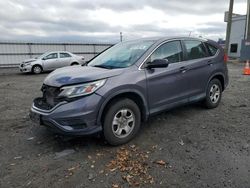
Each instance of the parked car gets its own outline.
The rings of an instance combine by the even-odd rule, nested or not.
[[[139,129],[142,121],[146,121],[148,117],[165,110],[178,106],[199,101],[202,101],[207,108],[214,108],[218,106],[221,100],[222,94],[228,84],[228,72],[223,49],[215,42],[211,40],[191,38],[165,38],[161,39],[143,39],[119,43],[104,52],[89,62],[86,66],[78,67],[67,67],[56,70],[47,76],[42,87],[43,97],[34,99],[30,115],[31,119],[45,126],[58,133],[69,135],[77,136],[94,134],[102,131],[105,138],[111,145],[116,145],[123,144],[131,140],[135,136]]]
[[[37,58],[25,60],[25,61],[21,63],[19,67],[21,72],[31,72],[35,74],[38,74],[44,71],[50,71],[59,68],[72,65],[80,65],[84,64],[84,57],[76,55],[66,51],[55,51],[53,52],[45,53]]]

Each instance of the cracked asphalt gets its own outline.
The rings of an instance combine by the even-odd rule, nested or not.
[[[28,114],[33,98],[41,95],[40,88],[47,73],[36,75],[19,73],[17,69],[0,69],[0,187],[82,187],[86,188],[101,187],[129,187],[128,183],[123,177],[124,173],[118,169],[111,170],[106,167],[117,155],[117,151],[125,148],[129,150],[135,147],[146,153],[145,164],[148,172],[153,178],[153,182],[137,185],[141,187],[182,187],[214,187],[236,187],[243,188],[250,187],[250,76],[242,76],[243,64],[228,63],[230,84],[223,94],[222,101],[218,108],[210,110],[205,109],[199,104],[193,104],[168,111],[155,116],[145,123],[136,138],[124,146],[112,147],[106,144],[103,139],[97,136],[72,139],[62,138],[47,131],[45,127],[35,125],[29,119]],[[160,159],[164,165],[155,164]]]

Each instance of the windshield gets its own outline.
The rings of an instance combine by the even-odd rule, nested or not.
[[[112,47],[95,58],[87,65],[90,66],[105,68],[109,69],[118,68],[123,68],[128,67],[134,64],[149,48],[154,42],[155,41],[151,41],[147,40],[148,41],[133,41],[120,43]]]
[[[41,59],[48,54],[50,53],[47,52],[45,53],[44,53],[41,55],[34,58],[36,59]]]

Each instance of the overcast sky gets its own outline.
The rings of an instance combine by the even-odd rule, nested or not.
[[[36,41],[40,40],[53,41],[88,41],[115,42],[119,40],[119,32],[122,31],[125,40],[143,37],[182,35],[187,36],[191,33],[192,36],[201,36],[214,39],[223,38],[225,37],[226,24],[224,22],[224,12],[228,10],[229,0],[112,0],[38,0],[0,0],[0,40],[29,40]],[[234,13],[246,14],[246,0],[235,0]]]

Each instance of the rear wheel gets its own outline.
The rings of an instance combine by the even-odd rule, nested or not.
[[[34,65],[32,68],[32,73],[36,74],[40,74],[42,71],[42,67],[39,65]]]
[[[108,143],[112,145],[118,145],[123,144],[131,140],[136,134],[139,130],[141,121],[141,115],[140,110],[136,103],[133,101],[129,99],[121,99],[121,100],[111,103],[104,117],[103,126],[103,130],[104,136]]]
[[[205,106],[210,109],[212,108],[216,108],[219,104],[221,100],[222,94],[222,88],[221,83],[218,79],[214,79],[210,81],[207,88],[205,101],[204,102]]]

